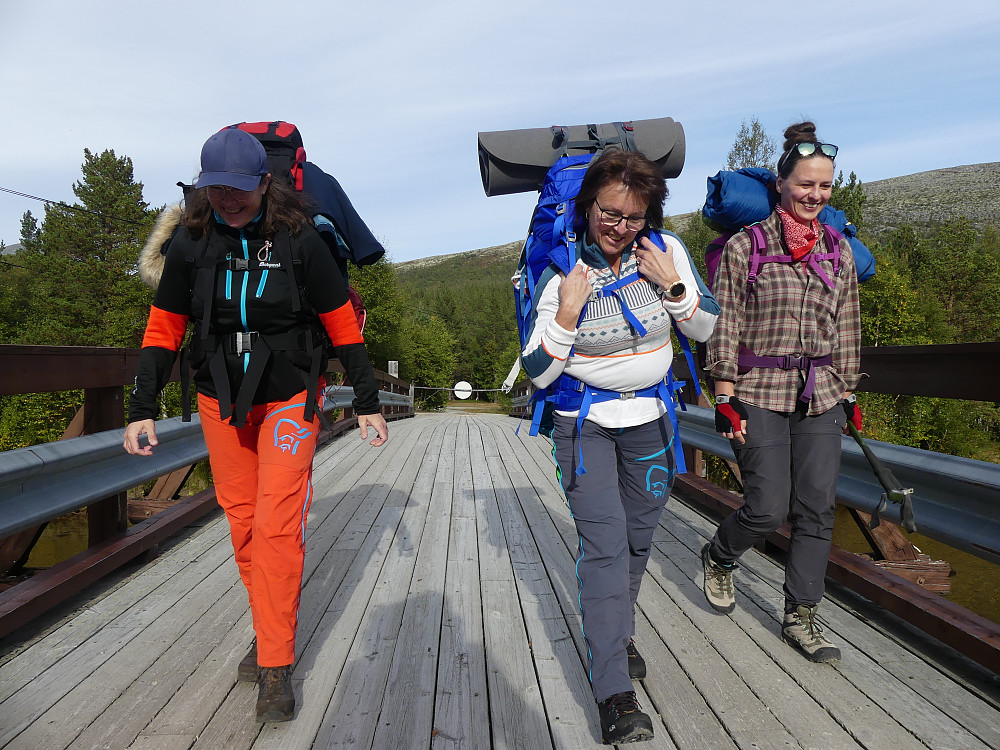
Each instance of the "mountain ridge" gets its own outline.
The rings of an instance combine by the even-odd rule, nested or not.
[[[863,210],[864,220],[861,230],[873,234],[890,231],[906,223],[923,230],[964,215],[977,229],[989,224],[1000,226],[1000,161],[922,171],[863,184],[867,200]],[[418,275],[421,269],[428,270],[443,263],[452,262],[461,267],[492,266],[509,261],[510,274],[514,272],[519,256],[523,239],[500,245],[400,262],[394,265],[405,276]],[[675,227],[680,230],[700,214],[696,211],[668,217]]]

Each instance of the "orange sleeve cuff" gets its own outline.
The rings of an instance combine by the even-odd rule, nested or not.
[[[349,301],[340,307],[330,312],[318,314],[320,319],[331,341],[334,346],[359,343],[363,344],[364,340],[358,324],[353,306]]]
[[[174,352],[179,351],[187,328],[188,316],[169,312],[154,306],[151,309],[143,340],[142,347],[152,346],[167,349]]]

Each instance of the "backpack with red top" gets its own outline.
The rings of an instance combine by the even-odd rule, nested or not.
[[[298,191],[308,196],[317,230],[330,248],[346,280],[347,276],[346,259],[359,267],[374,263],[384,255],[384,249],[357,214],[343,190],[334,178],[307,161],[302,136],[294,124],[283,121],[244,123],[231,125],[256,137],[264,146],[272,176],[286,179]],[[355,289],[348,284],[348,293],[360,328],[363,332],[366,319],[366,311],[361,297]]]

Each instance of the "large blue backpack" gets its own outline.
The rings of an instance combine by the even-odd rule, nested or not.
[[[553,265],[563,274],[568,274],[579,260],[575,222],[575,200],[590,162],[603,151],[605,144],[594,142],[596,153],[560,156],[545,175],[523,247],[517,271],[513,278],[516,314],[521,349],[526,345],[534,312],[536,287],[541,275]],[[549,386],[535,391],[526,413],[532,413],[529,434],[550,436],[553,425],[552,414],[560,398],[560,386],[568,376],[563,376]],[[685,382],[675,380],[671,369],[667,376],[665,390],[671,396],[667,402],[675,434],[679,435],[674,409],[674,393],[684,387]],[[684,350],[692,373],[696,372],[688,340],[675,327],[675,330]],[[601,296],[617,295],[617,288],[635,279],[624,279],[595,293]],[[677,437],[675,455],[678,474],[687,471]],[[658,231],[649,232],[650,239],[663,251],[666,247]],[[504,386],[512,383],[519,369],[519,360]],[[646,332],[636,320],[633,324],[643,336]],[[693,385],[701,394],[696,376]],[[626,318],[632,314],[625,309]]]
[[[707,180],[707,198],[702,210],[702,218],[707,225],[721,232],[720,236],[710,244],[706,252],[710,287],[713,283],[714,270],[717,265],[722,248],[731,236],[742,229],[764,220],[772,213],[779,198],[774,188],[776,176],[766,168],[752,167],[733,171],[721,171]],[[876,263],[872,253],[856,236],[856,227],[848,221],[844,212],[826,204],[817,218],[829,230],[833,229],[839,242],[840,235],[847,238],[852,250],[858,281],[863,282],[875,275]]]

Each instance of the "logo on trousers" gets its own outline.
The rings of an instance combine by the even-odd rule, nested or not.
[[[293,420],[284,418],[276,422],[274,433],[274,445],[283,452],[290,452],[295,455],[300,442],[310,436],[311,432],[309,428],[301,426]]]
[[[672,480],[672,472],[664,467],[658,465],[654,465],[648,470],[646,478],[646,488],[656,499],[660,499],[664,497],[668,491]]]

